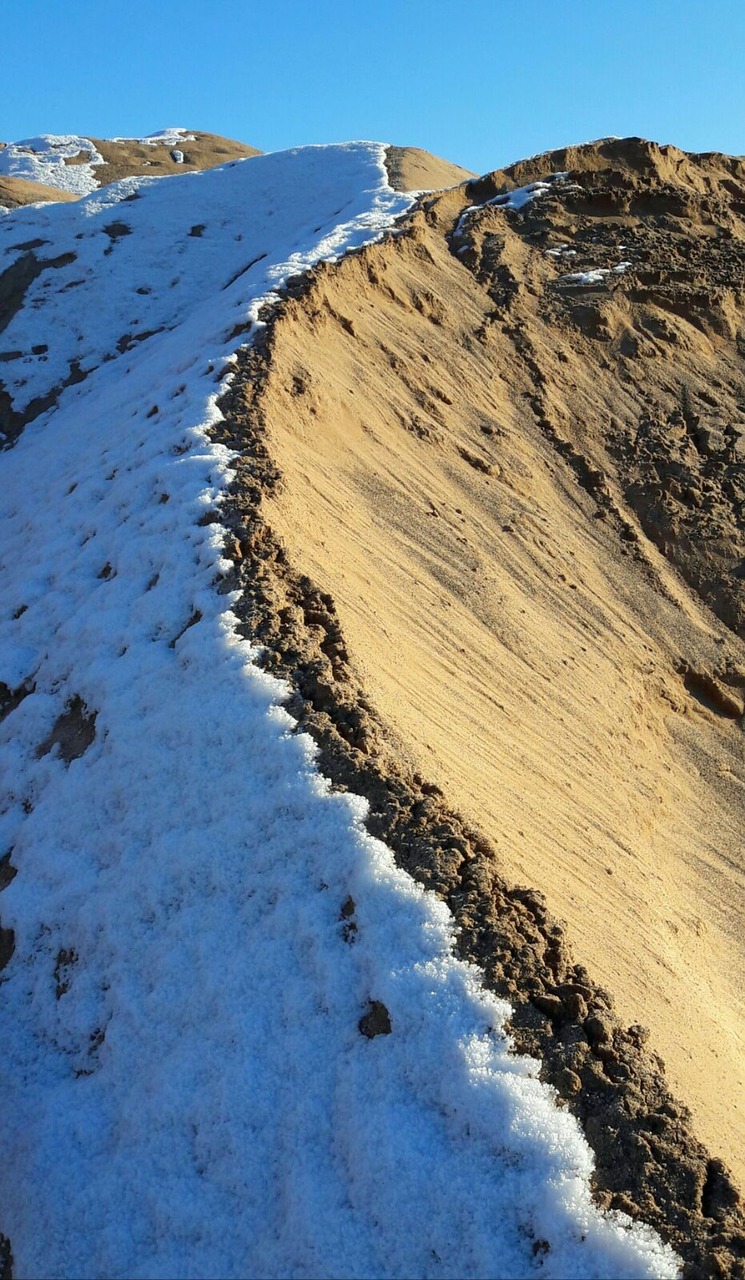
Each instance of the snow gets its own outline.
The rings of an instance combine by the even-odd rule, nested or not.
[[[90,140],[76,135],[42,135],[9,144],[0,150],[0,175],[9,176],[42,183],[79,196],[85,195],[96,189],[97,184],[93,171],[95,167],[104,163],[103,158]],[[79,163],[65,163],[82,152],[90,153],[90,161]]]
[[[605,284],[610,276],[625,273],[633,264],[627,261],[623,261],[612,268],[597,268],[582,272],[571,273],[560,276],[559,281],[570,286],[581,287]]]
[[[649,1229],[594,1209],[588,1188],[592,1157],[577,1125],[537,1077],[537,1063],[511,1055],[502,1027],[509,1008],[483,990],[476,970],[453,958],[453,921],[446,907],[397,869],[387,848],[364,832],[365,802],[332,792],[316,768],[313,747],[282,708],[285,687],[259,670],[219,584],[227,569],[222,528],[199,519],[218,508],[231,474],[232,454],[207,438],[238,347],[261,329],[260,310],[288,277],[382,236],[410,203],[387,186],[382,145],[360,143],[279,153],[172,179],[128,179],[74,203],[19,209],[0,218],[0,271],[17,259],[26,240],[42,238],[45,259],[74,251],[76,261],[41,272],[3,335],[6,350],[49,349],[2,366],[15,409],[61,386],[75,361],[85,374],[0,457],[0,681],[32,690],[0,725],[0,843],[19,873],[2,895],[2,925],[15,929],[16,951],[4,974],[0,1018],[4,1148],[0,1169],[0,1227],[12,1240],[18,1274],[28,1277],[350,1276],[673,1277],[679,1262]],[[70,763],[44,746],[59,716],[78,698],[95,716],[95,741]],[[357,1028],[370,999],[385,1002],[393,1032],[368,1041]],[[357,932],[345,939],[340,907],[352,896]]]
[[[116,138],[110,140],[116,142],[130,142],[134,141],[144,144],[172,146],[183,142],[195,140],[195,135],[180,127],[171,127],[140,138]]]

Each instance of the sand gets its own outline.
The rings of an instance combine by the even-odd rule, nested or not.
[[[0,176],[0,207],[11,209],[34,203],[42,203],[56,201],[68,202],[77,198],[75,195],[44,184],[6,176]]]
[[[207,133],[189,131],[193,136],[193,141],[183,141],[180,145],[143,143],[132,140],[117,141],[97,139],[90,139],[106,161],[104,165],[96,166],[93,171],[100,186],[133,175],[164,176],[212,168],[232,160],[247,158],[262,154],[259,150],[244,143]],[[179,150],[183,156],[182,162],[175,162],[172,152]]]
[[[412,191],[437,190],[460,185],[475,176],[472,172],[419,148],[391,146],[387,148],[386,161],[390,184],[398,191]]]

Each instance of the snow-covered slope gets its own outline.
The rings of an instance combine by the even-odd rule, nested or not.
[[[259,671],[218,586],[228,569],[221,526],[207,522],[229,481],[231,456],[208,438],[236,346],[257,332],[260,306],[291,275],[384,234],[407,205],[386,183],[382,146],[363,143],[277,154],[173,180],[127,180],[74,204],[20,210],[0,218],[0,271],[19,261],[35,240],[40,261],[73,256],[37,275],[3,334],[3,377],[16,412],[61,387],[74,368],[84,375],[0,457],[0,679],[5,688],[0,754],[3,783],[0,842],[17,874],[2,896],[2,923],[15,932],[15,951],[3,974],[1,1219],[22,1276],[673,1276],[677,1260],[648,1230],[598,1213],[589,1194],[590,1154],[577,1125],[536,1077],[537,1064],[511,1056],[502,1028],[507,1008],[481,989],[477,972],[453,958],[449,913],[396,868],[386,848],[364,833],[364,802],[332,793],[314,768],[313,749],[282,708],[283,687]]]

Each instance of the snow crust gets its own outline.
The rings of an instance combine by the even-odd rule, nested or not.
[[[132,138],[118,137],[110,140],[114,142],[130,142],[134,141],[144,144],[174,145],[180,142],[195,141],[195,135],[188,132],[184,127],[171,127],[140,138]]]
[[[382,146],[360,143],[278,153],[171,180],[128,179],[73,204],[25,207],[0,218],[0,271],[17,259],[26,241],[44,239],[39,258],[75,252],[75,261],[42,272],[3,334],[3,349],[30,352],[2,367],[16,409],[61,386],[74,363],[85,374],[0,457],[0,682],[31,691],[0,725],[0,845],[19,872],[2,896],[2,921],[16,932],[16,951],[2,978],[0,1075],[3,1101],[0,1226],[12,1239],[19,1276],[141,1277],[673,1277],[679,1262],[651,1231],[594,1209],[588,1187],[592,1157],[576,1123],[537,1078],[537,1063],[511,1055],[503,1030],[507,1006],[482,990],[477,971],[452,957],[453,923],[447,908],[396,868],[387,848],[364,832],[364,801],[333,793],[315,768],[313,747],[282,708],[283,686],[260,671],[218,584],[228,569],[221,526],[203,519],[221,506],[233,455],[207,438],[237,347],[260,329],[259,310],[288,277],[382,235],[410,201],[387,187]],[[94,742],[68,764],[48,735],[76,698],[96,717]],[[357,1028],[372,999],[387,1005],[393,1032],[368,1041]],[[356,931],[345,928],[340,907],[352,896]]]

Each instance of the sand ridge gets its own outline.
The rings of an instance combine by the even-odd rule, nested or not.
[[[429,191],[460,185],[476,176],[470,171],[419,148],[411,147],[389,146],[386,152],[386,166],[391,186],[400,191]]]

